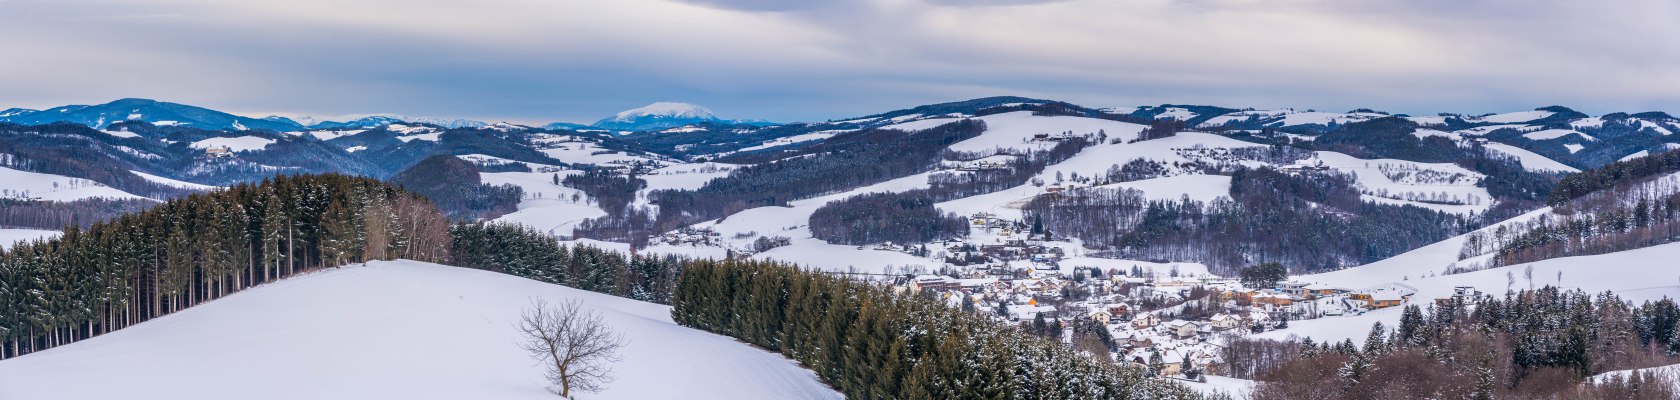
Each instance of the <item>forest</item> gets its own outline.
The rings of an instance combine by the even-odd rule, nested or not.
[[[646,187],[646,181],[631,175],[619,175],[603,169],[591,169],[581,174],[569,175],[560,180],[560,184],[583,191],[586,195],[595,200],[597,205],[610,215],[619,215],[625,212],[630,203],[635,200],[636,194],[641,189]]]
[[[240,184],[224,190],[176,198],[150,210],[93,224],[86,229],[70,226],[60,238],[22,243],[0,254],[0,303],[9,305],[0,311],[0,359],[54,347],[136,324],[256,285],[313,270],[366,260],[400,258],[439,262],[448,261],[448,221],[424,198],[376,180],[331,174],[310,176],[280,176],[255,184]]]
[[[1148,377],[1143,369],[1094,359],[1061,344],[919,294],[900,293],[869,283],[766,261],[697,260],[684,267],[672,299],[672,317],[679,324],[729,336],[794,359],[848,398],[901,399],[1195,399],[1205,397],[1180,385]]]
[[[751,165],[734,170],[728,176],[710,181],[698,190],[659,190],[649,193],[650,202],[659,205],[654,231],[667,231],[701,221],[716,219],[735,212],[761,206],[784,205],[789,201],[845,190],[928,171],[936,165],[947,146],[978,135],[985,130],[984,122],[976,120],[963,120],[913,133],[891,130],[865,130],[840,134],[818,145],[802,148],[799,152],[774,161]]]
[[[1048,231],[1083,239],[1088,247],[1111,249],[1128,258],[1186,260],[1208,264],[1214,273],[1236,276],[1242,266],[1275,261],[1300,272],[1329,270],[1375,261],[1456,235],[1470,226],[1466,218],[1415,207],[1362,202],[1349,176],[1329,172],[1298,176],[1264,168],[1233,171],[1230,195],[1205,202],[1182,199],[1178,201],[1149,201],[1135,189],[1087,188],[1040,196],[1023,206],[1026,219],[1041,220]]]
[[[72,226],[86,229],[96,222],[108,220],[121,215],[143,211],[157,205],[158,202],[145,199],[124,199],[118,200],[93,198],[73,201],[34,201],[11,199],[0,199],[0,227],[56,230]]]
[[[1490,232],[1475,232],[1468,237],[1460,254],[1464,258],[1489,253],[1495,253],[1491,266],[1511,265],[1560,257],[1602,254],[1647,247],[1674,242],[1680,238],[1680,179],[1657,176],[1661,170],[1651,166],[1662,165],[1663,159],[1674,153],[1666,153],[1653,162],[1633,163],[1634,167],[1619,163],[1564,178],[1566,182],[1574,182],[1577,176],[1596,176],[1611,181],[1592,185],[1601,188],[1588,194],[1576,195],[1561,190],[1553,193],[1564,193],[1552,212],[1531,220],[1500,227]]]
[[[888,193],[873,193],[855,196],[829,203],[815,211],[808,220],[813,237],[833,243],[853,245],[862,245],[889,242],[905,244],[924,243],[941,239],[966,237],[968,232],[968,219],[949,213],[942,213],[934,207],[933,199],[922,197],[909,197]]]
[[[1471,303],[1445,301],[1426,309],[1413,305],[1404,308],[1398,327],[1375,324],[1362,344],[1349,340],[1339,343],[1238,338],[1229,343],[1225,354],[1231,376],[1262,380],[1253,399],[1304,399],[1460,398],[1465,399],[1527,398],[1610,399],[1671,399],[1680,396],[1673,377],[1637,373],[1632,378],[1594,383],[1583,382],[1586,377],[1609,371],[1674,364],[1676,321],[1680,321],[1680,308],[1669,298],[1636,306],[1610,293],[1594,294],[1547,287],[1510,293],[1502,297],[1483,297]]]
[[[450,155],[442,154],[429,157],[393,176],[390,182],[428,198],[451,218],[468,220],[491,219],[515,211],[524,194],[520,187],[512,185],[497,186],[483,183],[479,169],[472,163]]]

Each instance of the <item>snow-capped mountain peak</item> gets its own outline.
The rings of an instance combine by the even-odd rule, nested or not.
[[[657,102],[646,106],[617,113],[612,117],[600,120],[594,126],[610,130],[631,131],[640,131],[659,130],[707,122],[725,122],[703,107],[687,103],[671,102]]]
[[[641,117],[657,117],[703,119],[718,119],[709,109],[693,104],[677,102],[656,102],[646,106],[617,113],[612,120],[619,122],[628,122]]]

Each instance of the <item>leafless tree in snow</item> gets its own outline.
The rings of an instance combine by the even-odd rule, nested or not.
[[[518,327],[525,340],[521,345],[533,358],[541,361],[545,367],[545,376],[552,385],[549,389],[563,397],[571,399],[573,391],[598,392],[614,379],[610,364],[622,360],[616,352],[627,343],[622,335],[609,328],[599,313],[583,308],[579,300],[570,300],[553,305],[541,299],[533,299],[529,308],[524,311]]]

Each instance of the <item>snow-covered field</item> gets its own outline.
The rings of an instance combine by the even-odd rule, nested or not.
[[[62,232],[58,231],[31,229],[16,229],[6,228],[0,230],[0,249],[10,249],[15,243],[39,239],[49,239],[58,237]]]
[[[1484,145],[1489,149],[1510,155],[1518,159],[1525,169],[1537,171],[1546,171],[1579,172],[1578,168],[1571,167],[1531,151],[1514,146],[1500,143],[1488,143]]]
[[[1589,378],[1595,382],[1604,380],[1611,377],[1616,377],[1625,379],[1633,372],[1653,372],[1660,376],[1666,377],[1676,384],[1675,390],[1680,392],[1680,364],[1669,365],[1633,370],[1624,370],[1612,371],[1599,374]]]
[[[842,398],[787,358],[724,337],[675,325],[669,318],[669,307],[577,290],[495,273],[409,261],[395,261],[328,270],[259,287],[110,334],[0,363],[0,399],[110,399],[114,398],[195,399],[557,399],[545,389],[540,366],[517,347],[514,325],[522,309],[535,297],[552,302],[579,299],[629,341],[613,367],[617,377],[602,393],[578,396],[585,399],[835,399]]]
[[[226,147],[235,152],[262,150],[276,142],[275,140],[256,136],[244,136],[240,137],[220,137],[205,139],[191,143],[189,147],[196,149],[203,149],[217,147]]]
[[[1221,175],[1196,175],[1183,175],[1112,184],[1108,186],[1134,189],[1142,191],[1145,198],[1152,200],[1175,201],[1187,197],[1192,201],[1209,202],[1220,196],[1228,196],[1231,184],[1231,177]]]
[[[130,172],[148,181],[171,187],[194,190],[213,190],[221,187],[216,186],[206,185],[178,180],[131,170]]]
[[[1453,275],[1411,275],[1386,281],[1410,286],[1419,290],[1406,304],[1429,305],[1436,299],[1450,297],[1457,286],[1471,286],[1484,293],[1501,296],[1509,290],[1520,290],[1550,285],[1570,290],[1578,289],[1591,293],[1611,291],[1628,301],[1640,303],[1665,297],[1680,298],[1680,271],[1668,267],[1673,259],[1680,258],[1680,242],[1602,255],[1559,258]],[[1291,322],[1289,328],[1265,333],[1259,336],[1281,339],[1290,335],[1309,336],[1319,341],[1359,340],[1365,336],[1372,323],[1380,321],[1394,327],[1400,316],[1400,307],[1391,307],[1356,316],[1332,317]],[[1364,270],[1376,265],[1375,270],[1406,266],[1387,260],[1366,266],[1329,273],[1299,277],[1301,281],[1322,283],[1356,290],[1382,283],[1372,279],[1345,279],[1358,275],[1375,276],[1380,273]],[[1415,251],[1397,256],[1421,261],[1427,258],[1418,255],[1432,253]],[[1419,274],[1429,274],[1430,264],[1417,264]],[[1532,281],[1528,272],[1532,267]]]
[[[85,179],[73,178],[65,176],[24,171],[8,168],[0,167],[0,197],[11,198],[25,198],[49,201],[70,201],[93,198],[122,199],[143,199],[144,197],[135,195]]]

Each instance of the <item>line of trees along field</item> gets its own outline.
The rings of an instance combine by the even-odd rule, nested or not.
[[[1204,397],[1179,385],[1149,378],[1143,370],[1087,356],[1057,342],[1033,336],[1021,330],[919,295],[899,293],[874,284],[765,261],[697,260],[686,264],[672,297],[673,319],[680,324],[728,336],[793,358],[850,399],[1195,399]]]
[[[1525,222],[1498,227],[1491,231],[1470,233],[1460,253],[1461,259],[1489,253],[1495,254],[1490,266],[1511,265],[1561,257],[1602,254],[1660,245],[1680,240],[1680,179],[1666,176],[1680,170],[1680,152],[1669,152],[1648,157],[1614,163],[1600,168],[1566,176],[1548,200],[1554,207],[1553,212]]]
[[[1611,293],[1591,294],[1548,287],[1508,294],[1502,298],[1486,297],[1471,303],[1448,302],[1426,309],[1413,305],[1404,309],[1398,326],[1391,328],[1377,322],[1361,345],[1350,340],[1338,343],[1235,338],[1227,344],[1225,357],[1230,376],[1261,380],[1253,399],[1378,399],[1401,398],[1475,399],[1519,398],[1539,399],[1676,399],[1675,377],[1638,374],[1629,379],[1592,383],[1585,378],[1609,371],[1672,364],[1680,343],[1675,336],[1680,307],[1668,298],[1635,306]]]
[[[237,185],[224,190],[174,199],[151,210],[94,224],[86,229],[71,226],[57,239],[22,243],[0,254],[0,305],[0,358],[7,358],[80,340],[165,315],[245,288],[311,270],[374,259],[406,258],[427,261],[448,261],[449,222],[427,199],[375,180],[341,175],[307,176],[280,176],[255,184]]]
[[[1234,170],[1229,195],[1205,202],[1191,200],[1165,201],[1146,199],[1140,191],[1115,188],[1084,188],[1036,197],[1023,207],[1025,219],[1042,220],[1046,230],[1083,239],[1088,246],[1115,250],[1127,258],[1187,260],[1208,264],[1217,273],[1232,275],[1242,266],[1265,262],[1278,262],[1305,271],[1327,270],[1372,262],[1456,235],[1472,225],[1470,219],[1413,206],[1388,205],[1362,201],[1349,176],[1331,173],[1297,176],[1266,168]]]

